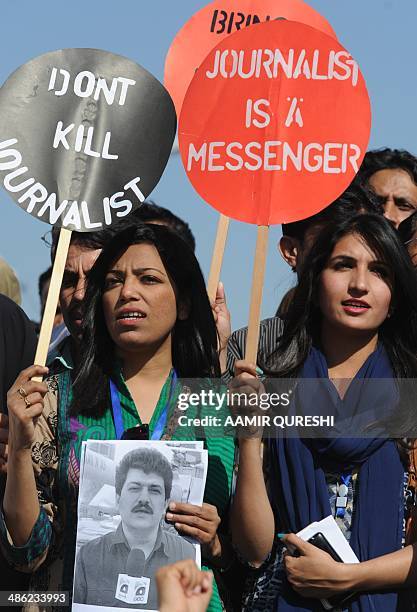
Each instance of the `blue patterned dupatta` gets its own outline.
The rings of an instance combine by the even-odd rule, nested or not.
[[[361,562],[398,550],[401,546],[404,513],[403,492],[404,469],[395,441],[381,437],[341,437],[337,430],[337,423],[349,417],[355,425],[355,432],[363,431],[371,423],[379,422],[391,416],[398,403],[398,392],[390,362],[383,346],[379,344],[375,352],[370,355],[353,380],[342,400],[329,378],[326,358],[317,348],[312,349],[304,365],[298,381],[290,411],[306,415],[316,414],[320,405],[320,414],[334,415],[335,425],[330,437],[313,439],[285,438],[281,432],[270,442],[271,460],[271,485],[272,499],[277,519],[277,530],[281,532],[297,532],[311,523],[322,519],[331,514],[328,489],[325,477],[325,472],[344,473],[358,469],[358,491],[351,528],[350,544]],[[394,612],[397,608],[397,592],[379,593],[365,593],[356,597],[348,607],[353,612]],[[276,608],[279,612],[323,610],[319,601],[306,599],[297,595],[286,582],[277,600]],[[313,393],[311,384],[303,384],[303,379],[319,379]],[[372,379],[382,379],[373,385]]]

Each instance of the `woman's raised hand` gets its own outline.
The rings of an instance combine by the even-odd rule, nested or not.
[[[9,415],[9,430],[8,453],[10,458],[12,453],[30,449],[34,440],[34,436],[36,419],[41,415],[44,405],[44,397],[48,389],[46,383],[42,382],[37,382],[30,380],[36,376],[45,376],[48,372],[48,368],[34,365],[21,372],[7,394],[7,403]]]

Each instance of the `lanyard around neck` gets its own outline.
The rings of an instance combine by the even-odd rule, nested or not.
[[[345,473],[340,475],[340,479],[341,483],[337,485],[336,510],[336,517],[340,518],[344,518],[347,506],[348,499],[349,485],[352,478],[352,474]]]
[[[177,374],[173,368],[171,379],[169,395],[167,400],[154,428],[152,435],[150,437],[151,440],[160,440],[163,434],[166,424],[168,415],[169,407],[170,406],[177,381]],[[122,412],[119,393],[116,385],[110,378],[110,387],[112,411],[116,435],[116,439],[121,440],[124,432]]]

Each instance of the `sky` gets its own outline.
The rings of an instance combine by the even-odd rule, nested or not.
[[[0,83],[4,82],[10,73],[32,58],[52,50],[74,47],[85,47],[102,49],[123,55],[137,62],[162,81],[166,54],[177,32],[190,17],[207,3],[202,0],[91,0],[18,0],[3,0],[0,27]],[[308,0],[308,4],[320,12],[332,25],[340,42],[358,62],[366,81],[371,101],[373,118],[370,148],[386,146],[401,148],[417,153],[417,83],[415,65],[415,24],[417,20],[417,4],[415,0]],[[0,253],[14,268],[22,285],[23,307],[28,315],[36,321],[39,317],[38,276],[49,266],[49,250],[40,238],[50,227],[20,209],[5,191],[0,190]],[[187,178],[179,155],[173,155],[158,185],[150,196],[155,202],[170,209],[188,222],[196,237],[198,258],[206,278],[209,270],[219,214],[200,198]],[[230,228],[221,277],[226,289],[228,305],[231,311],[233,330],[247,324],[256,230],[254,226],[232,220]],[[294,282],[294,275],[276,251],[281,229],[276,225],[270,229],[268,256],[261,317],[273,316],[281,297]]]

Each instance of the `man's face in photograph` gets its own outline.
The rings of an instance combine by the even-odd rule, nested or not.
[[[130,468],[120,494],[118,501],[122,524],[130,530],[152,530],[158,525],[165,511],[166,502],[164,480],[161,476],[153,472],[147,474],[139,468]]]

